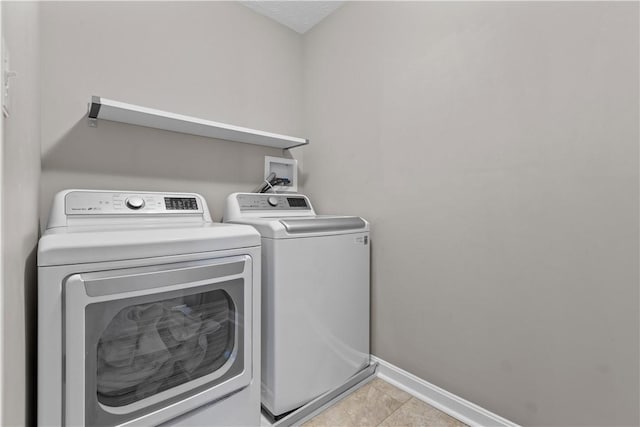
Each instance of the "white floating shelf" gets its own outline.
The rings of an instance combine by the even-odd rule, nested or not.
[[[99,97],[94,95],[89,105],[88,118],[95,127],[96,120],[100,119],[154,128],[188,134],[271,147],[287,149],[308,144],[308,139],[278,134],[202,119],[120,102]]]

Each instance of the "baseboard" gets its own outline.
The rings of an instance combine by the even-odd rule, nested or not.
[[[472,427],[518,427],[520,426],[483,408],[432,384],[377,357],[372,355],[372,362],[378,362],[377,376],[395,386],[411,394],[417,398],[427,403]]]

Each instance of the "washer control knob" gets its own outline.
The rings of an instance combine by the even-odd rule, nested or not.
[[[270,196],[268,199],[269,206],[270,205],[274,207],[278,205],[278,198],[274,196]]]
[[[144,207],[145,203],[143,199],[141,197],[135,196],[127,199],[125,203],[128,208],[132,209],[137,210],[143,207]]]

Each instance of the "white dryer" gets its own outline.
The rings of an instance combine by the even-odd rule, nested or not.
[[[260,236],[252,227],[212,223],[205,200],[198,194],[67,190],[55,196],[47,229],[38,245],[38,424],[42,426],[117,425],[197,425],[238,426],[259,425],[260,409],[260,315]]]
[[[370,275],[369,224],[364,219],[357,217],[316,215],[308,198],[303,195],[235,193],[228,196],[223,221],[253,225],[260,233],[262,242],[262,404],[272,419],[278,419],[324,393],[342,386],[348,379],[369,365]]]

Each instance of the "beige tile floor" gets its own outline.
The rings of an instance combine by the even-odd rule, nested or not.
[[[376,378],[305,423],[302,427],[372,427],[376,426],[395,427],[415,427],[419,426],[432,427],[466,427],[466,425],[403,391],[380,379]]]

